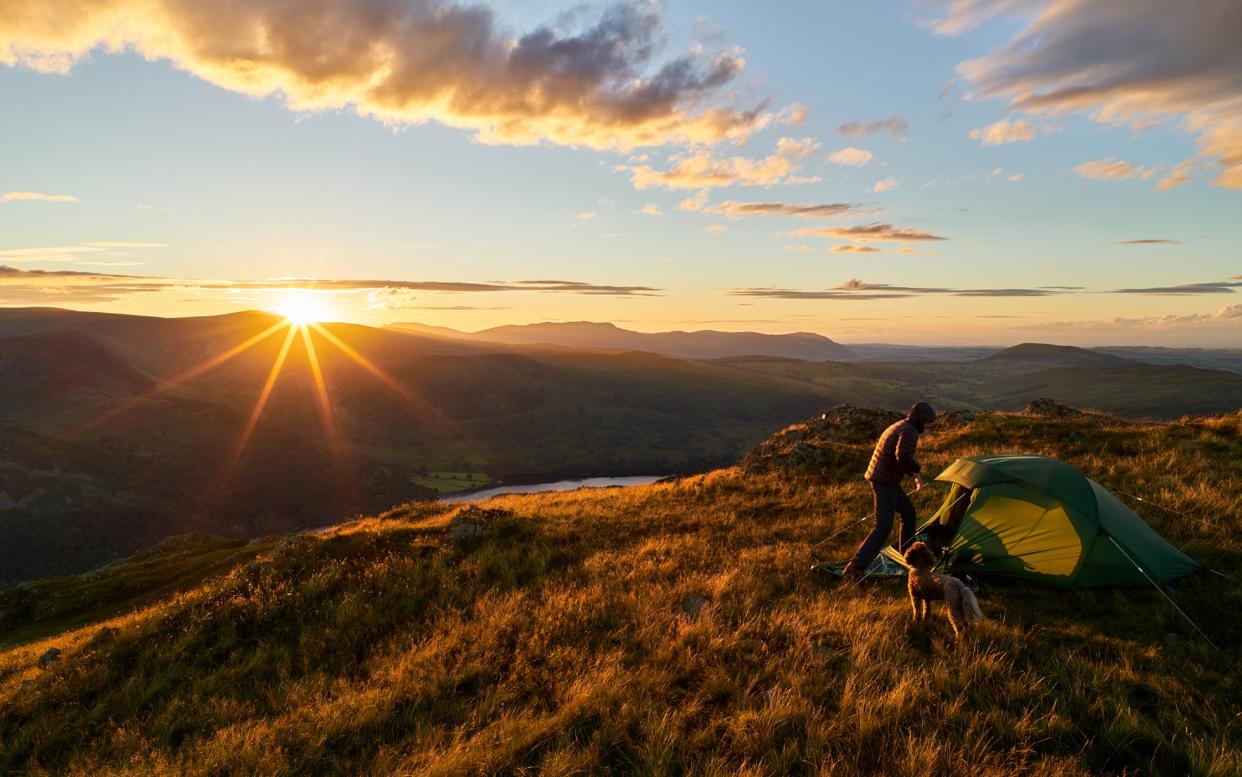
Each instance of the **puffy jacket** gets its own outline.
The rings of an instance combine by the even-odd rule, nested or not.
[[[921,430],[908,418],[892,424],[884,431],[876,445],[865,476],[867,480],[875,483],[898,486],[906,475],[915,475],[921,471],[921,466],[915,458],[915,453]]]

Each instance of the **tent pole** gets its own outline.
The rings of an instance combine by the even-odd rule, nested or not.
[[[1136,568],[1187,622],[1207,641],[1210,646],[1219,651],[1219,649],[1194,621],[1185,613],[1163,589],[1160,585],[1153,580],[1136,560],[1110,535],[1105,535],[1114,545]]]

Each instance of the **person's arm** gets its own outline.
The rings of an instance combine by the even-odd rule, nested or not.
[[[908,427],[901,432],[897,442],[896,451],[896,459],[899,466],[905,474],[914,476],[917,487],[921,487],[921,466],[915,457],[916,448],[919,435],[918,430]]]

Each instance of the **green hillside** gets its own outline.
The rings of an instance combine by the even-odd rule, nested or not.
[[[991,413],[935,431],[924,440],[923,457],[933,472],[960,456],[1007,450],[1056,455],[1118,491],[1146,495],[1185,516],[1138,507],[1152,527],[1226,579],[1203,572],[1179,582],[1173,596],[1222,649],[1214,652],[1150,588],[1061,592],[1022,585],[985,585],[980,600],[988,619],[970,642],[954,647],[944,623],[914,627],[901,584],[877,582],[843,590],[807,574],[815,541],[847,527],[870,508],[851,445],[865,447],[871,430],[865,414],[830,414],[827,428],[837,454],[811,475],[781,466],[727,469],[649,487],[499,498],[468,517],[487,532],[478,537],[450,528],[457,511],[445,505],[415,504],[316,534],[244,546],[189,539],[89,576],[49,581],[0,594],[10,647],[0,652],[0,772],[23,774],[777,774],[1017,775],[1156,774],[1234,775],[1242,771],[1242,731],[1237,724],[1242,548],[1233,519],[1241,508],[1242,415],[1173,423],[1136,423],[1090,413],[1058,419]],[[816,549],[828,559],[846,555],[864,531],[855,527]],[[928,488],[916,501],[926,512],[944,492]],[[41,670],[37,660],[54,646],[63,653]]]
[[[311,361],[300,337],[294,340],[249,436],[250,417],[281,354],[285,331],[276,330],[230,358],[219,360],[282,321],[257,312],[195,319],[167,319],[40,310],[0,310],[0,447],[11,454],[0,459],[0,587],[34,577],[83,571],[179,533],[205,531],[243,539],[378,511],[411,499],[432,497],[451,481],[428,482],[424,472],[487,473],[491,478],[686,473],[728,464],[772,429],[831,401],[825,389],[642,352],[607,354],[527,349],[494,350],[406,333],[351,325],[326,324],[323,330],[350,349],[348,355],[325,334],[311,332],[332,413],[332,428],[326,428]]]

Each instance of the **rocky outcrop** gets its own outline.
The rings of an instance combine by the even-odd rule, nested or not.
[[[842,405],[825,412],[816,418],[783,429],[757,445],[743,459],[740,466],[750,474],[777,472],[813,475],[835,474],[846,469],[864,470],[876,439],[891,424],[905,416],[902,412]]]
[[[449,538],[456,542],[462,542],[486,536],[492,532],[500,522],[510,519],[514,516],[511,511],[501,508],[484,508],[474,504],[470,504],[459,509],[450,520],[448,527]]]
[[[1049,418],[1068,418],[1082,415],[1082,411],[1065,405],[1060,404],[1049,398],[1039,398],[1029,402],[1023,412],[1027,415]]]

